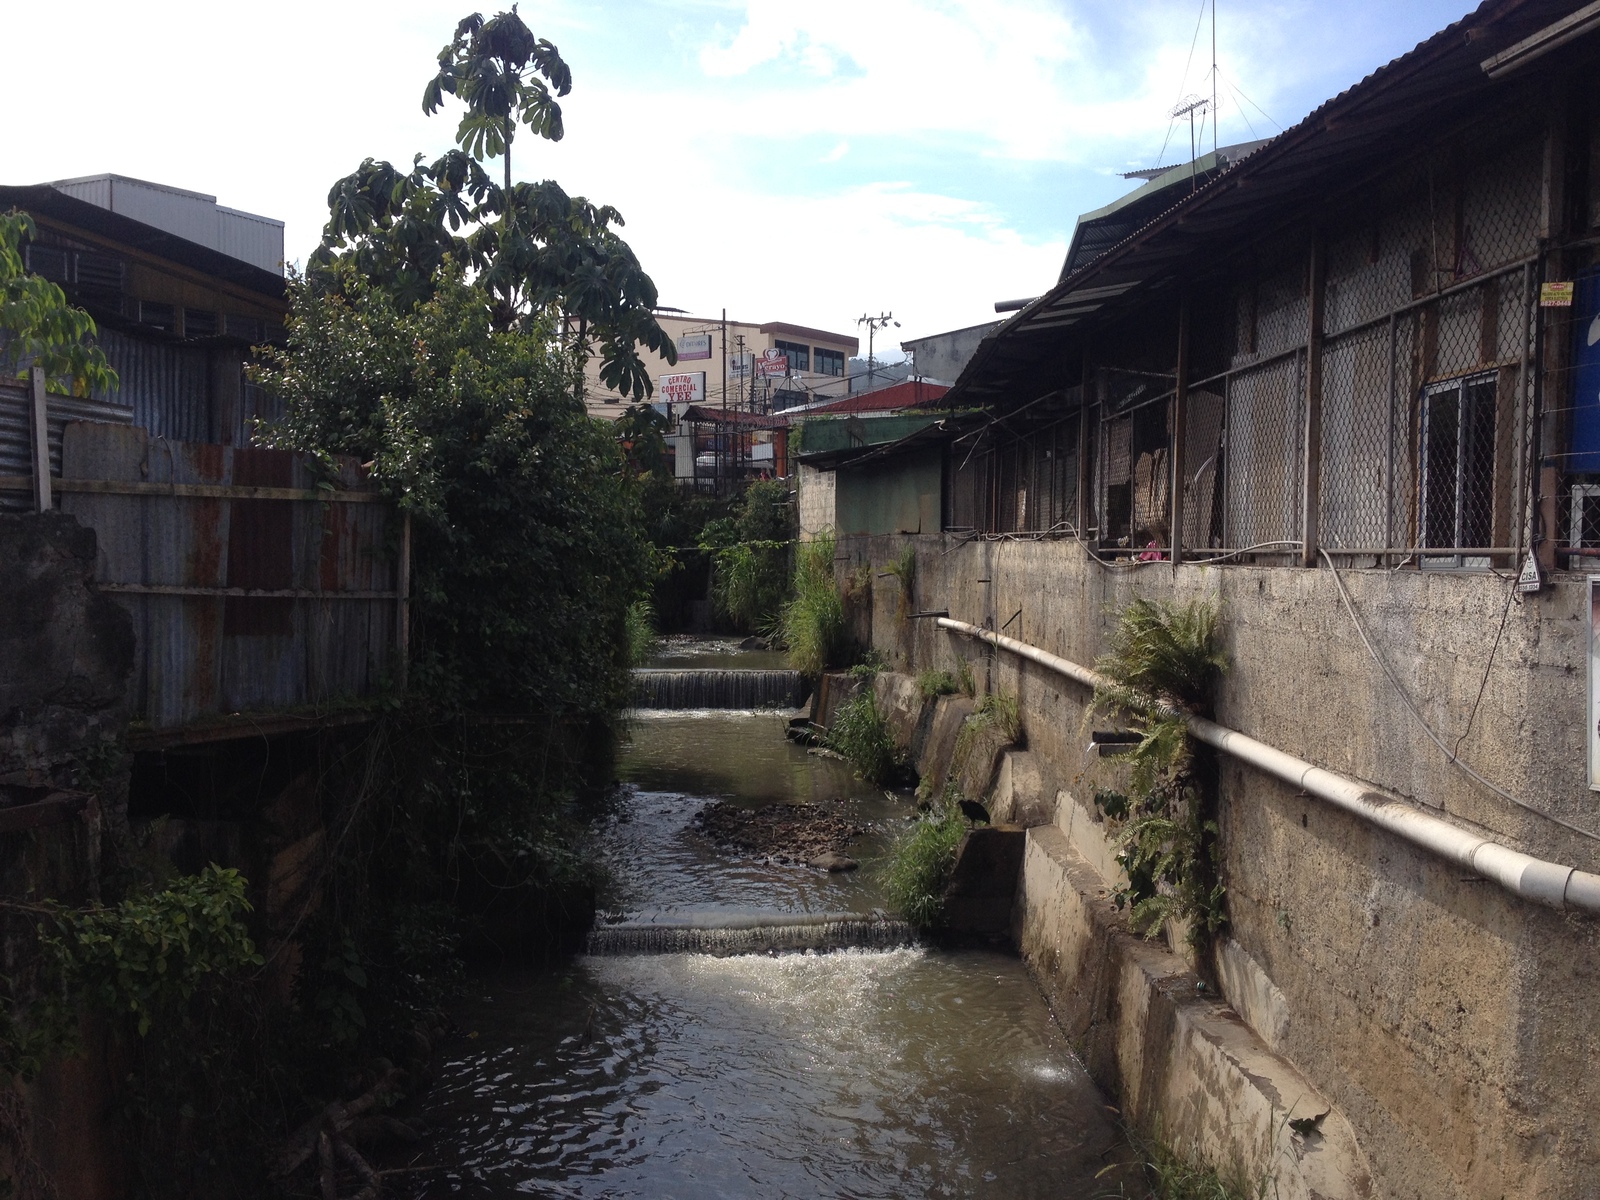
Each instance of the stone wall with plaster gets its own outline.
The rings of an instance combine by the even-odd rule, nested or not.
[[[1600,923],[1533,905],[1228,759],[1219,764],[1230,934],[1202,969],[1264,1042],[1288,1056],[1345,1117],[1371,1160],[1378,1195],[1416,1197],[1590,1197],[1600,1165],[1600,1081],[1592,1070],[1600,964]],[[1425,736],[1360,640],[1328,570],[1241,566],[1105,566],[1072,541],[969,541],[927,536],[919,538],[913,611],[944,609],[1087,665],[1103,652],[1116,612],[1133,597],[1219,602],[1232,667],[1218,692],[1218,720],[1315,763],[1371,781],[1533,855],[1600,871],[1600,845],[1502,799],[1464,776]],[[1343,575],[1369,636],[1432,727],[1474,768],[1539,811],[1600,829],[1600,805],[1585,784],[1587,584],[1561,577],[1537,597],[1511,597],[1511,581],[1487,573],[1356,570]],[[897,612],[893,587],[872,596],[870,639],[888,663],[908,673],[969,663],[980,686],[1018,691],[1034,791],[1056,796],[1055,826],[1089,842],[1094,787],[1119,783],[1116,764],[1086,755],[1086,691],[1077,684]],[[840,575],[893,561],[907,538],[841,540]]]

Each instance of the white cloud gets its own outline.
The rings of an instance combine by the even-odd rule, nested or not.
[[[1124,6],[1065,0],[556,0],[524,14],[566,54],[576,73],[563,144],[517,143],[517,175],[545,177],[624,210],[629,238],[669,304],[846,329],[863,309],[893,308],[909,336],[992,318],[993,299],[1038,293],[1055,277],[1075,212],[1098,206],[1122,187],[1099,173],[1110,164],[1146,164],[1161,143],[1194,33],[1194,0],[1143,0]],[[286,219],[290,258],[303,257],[317,241],[329,185],[369,155],[405,164],[417,149],[433,155],[450,143],[453,116],[423,117],[420,91],[461,10],[428,0],[282,0],[265,15],[187,0],[142,6],[99,0],[17,5],[8,31],[15,46],[73,45],[74,61],[93,65],[94,86],[65,85],[51,55],[14,55],[1,104],[12,184],[115,170],[216,194],[222,203]],[[1273,0],[1224,19],[1224,65],[1255,99],[1288,124],[1297,81],[1341,55],[1366,70],[1403,44],[1361,60],[1360,36],[1326,37],[1343,19],[1306,0]],[[1376,0],[1346,0],[1372,23],[1402,19]],[[1422,33],[1443,23],[1406,13]]]

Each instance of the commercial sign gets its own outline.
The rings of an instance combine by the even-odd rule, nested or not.
[[[705,387],[706,373],[702,371],[663,375],[658,379],[657,384],[662,401],[670,403],[703,403],[705,399]]]
[[[679,361],[706,360],[712,358],[712,334],[708,333],[686,334],[676,339],[677,356]]]
[[[754,357],[753,353],[747,351],[727,356],[727,368],[730,378],[742,379],[749,377],[753,369]]]
[[[788,359],[787,355],[775,349],[767,349],[762,352],[762,356],[757,365],[757,374],[758,378],[781,377],[788,375]]]
[[[1574,281],[1544,282],[1540,286],[1539,302],[1541,307],[1570,307],[1573,303]]]

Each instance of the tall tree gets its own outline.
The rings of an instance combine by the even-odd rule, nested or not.
[[[617,230],[625,223],[616,209],[568,195],[555,181],[511,183],[509,155],[517,128],[524,125],[543,139],[558,140],[564,133],[558,97],[571,90],[570,72],[554,45],[531,34],[514,9],[486,21],[477,13],[458,23],[454,40],[440,52],[438,72],[424,92],[424,110],[438,112],[448,91],[468,108],[457,129],[458,146],[429,164],[418,154],[408,172],[370,158],[329,192],[330,217],[308,273],[319,286],[339,288],[344,263],[392,295],[403,308],[427,301],[450,260],[468,269],[474,285],[486,295],[495,329],[507,330],[553,317],[570,348],[578,391],[589,353],[600,354],[602,382],[628,397],[647,398],[654,387],[637,348],[642,345],[675,362],[675,348],[654,317],[657,289]],[[497,155],[506,157],[504,183],[495,183],[482,164]]]
[[[511,146],[519,121],[543,138],[558,142],[564,133],[560,107],[552,95],[565,96],[571,91],[571,72],[552,42],[535,37],[518,16],[516,4],[511,11],[485,21],[477,12],[459,21],[453,40],[438,54],[439,72],[424,91],[423,111],[430,116],[442,107],[444,92],[454,94],[468,106],[455,134],[458,145],[476,160],[504,155],[504,190],[511,190]]]

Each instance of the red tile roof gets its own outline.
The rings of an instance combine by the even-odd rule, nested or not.
[[[887,412],[910,408],[929,407],[951,389],[947,386],[918,380],[906,380],[888,386],[850,396],[831,403],[807,409],[804,413],[795,416],[829,415],[846,413]]]

